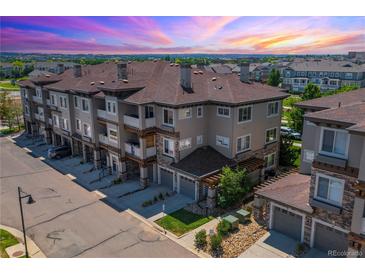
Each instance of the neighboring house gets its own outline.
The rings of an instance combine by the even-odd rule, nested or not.
[[[110,63],[83,66],[77,65],[63,73],[42,75],[20,83],[23,101],[26,131],[30,134],[37,135],[42,134],[48,144],[58,145],[67,143],[71,146],[73,155],[78,155],[88,162],[93,162],[96,168],[106,168],[121,179],[138,178],[143,186],[151,184],[161,184],[196,201],[208,199],[210,206],[214,206],[216,186],[223,166],[241,166],[249,171],[252,181],[260,181],[266,170],[277,168],[278,160],[282,102],[288,95],[277,88],[249,82],[248,65],[242,65],[240,77],[234,74],[227,75],[191,69],[190,66],[174,64],[163,61],[149,61],[147,62]]]
[[[12,77],[13,73],[13,64],[11,63],[0,63],[0,73],[1,77],[8,78]]]
[[[335,90],[348,85],[355,85],[359,87],[365,87],[365,71],[363,66],[347,61],[340,61],[322,60],[320,61],[307,61],[291,63],[283,72],[283,87],[295,92],[303,92],[306,85],[311,82],[319,86],[322,91],[331,90]]]
[[[34,65],[34,70],[37,71],[44,71],[54,73],[62,73],[64,70],[72,68],[75,64],[76,63],[70,62],[36,62]],[[60,70],[61,68],[61,72]]]
[[[340,253],[331,255],[342,257],[365,256],[365,88],[353,91],[302,102],[296,105],[305,110],[300,172],[288,176],[258,191],[255,200],[255,218],[265,221],[269,227],[327,253],[332,250],[336,250]]]

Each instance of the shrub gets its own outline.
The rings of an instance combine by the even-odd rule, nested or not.
[[[170,195],[167,191],[165,194],[166,197],[169,197]]]
[[[145,201],[142,203],[142,207],[147,207],[149,205],[149,201]]]
[[[158,196],[154,196],[154,202],[158,202]]]
[[[160,192],[158,197],[160,200],[164,200],[165,199],[163,193]]]
[[[113,180],[112,183],[114,184],[118,184],[122,183],[122,179],[121,178],[117,178]]]
[[[299,256],[303,254],[305,250],[305,244],[303,243],[297,243],[295,250],[296,255]]]
[[[210,239],[211,253],[212,251],[213,255],[218,256],[218,254],[220,254],[222,249],[221,242],[222,244],[222,239],[221,235],[217,234],[212,234],[214,235],[210,235]]]
[[[200,249],[204,249],[206,247],[207,243],[207,237],[206,230],[204,229],[202,230],[201,230],[195,234],[195,239],[194,243],[196,248]]]
[[[231,226],[229,222],[225,220],[223,220],[219,222],[217,226],[217,231],[219,235],[223,236],[227,236],[229,233],[231,229]]]

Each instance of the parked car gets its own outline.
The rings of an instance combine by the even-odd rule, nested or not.
[[[290,128],[285,126],[282,126],[280,130],[281,131],[281,135],[290,137],[291,138],[297,140],[301,140],[301,134]]]
[[[48,149],[48,158],[53,159],[55,158],[58,159],[71,155],[71,147],[69,146],[61,146],[57,147],[53,147]]]

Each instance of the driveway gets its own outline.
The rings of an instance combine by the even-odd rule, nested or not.
[[[241,258],[293,258],[294,256],[296,247],[298,243],[297,241],[278,232],[271,230],[262,237],[253,245],[239,256]],[[310,258],[315,258],[319,257],[321,258],[328,257],[324,253],[318,250],[314,249],[310,249],[303,257]]]
[[[0,199],[0,223],[21,230],[21,224],[17,193],[18,185],[26,192],[31,193],[36,203],[29,205],[24,203],[24,211],[26,227],[26,232],[48,257],[188,257],[196,257],[195,255],[125,211],[118,212],[100,200],[100,196],[76,184],[67,176],[60,173],[39,159],[32,157],[23,149],[15,145],[7,138],[0,138],[1,151],[0,156],[0,186],[1,190]]]

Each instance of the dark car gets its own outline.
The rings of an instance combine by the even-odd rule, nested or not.
[[[58,159],[71,155],[71,147],[69,146],[60,146],[58,147],[53,147],[49,149],[48,150],[48,157],[51,159],[55,158]]]
[[[280,130],[281,131],[281,135],[286,136],[293,139],[297,140],[301,140],[301,134],[290,128],[285,126],[282,126]]]

